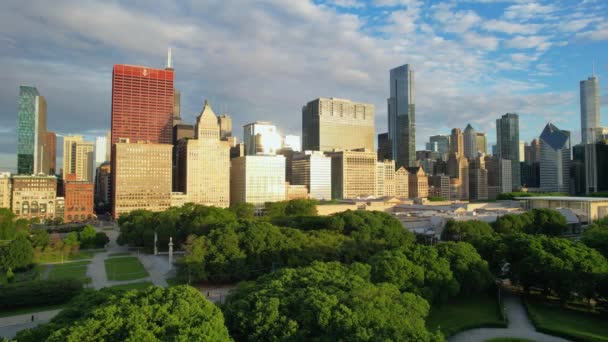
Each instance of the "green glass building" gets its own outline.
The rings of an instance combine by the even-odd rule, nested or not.
[[[18,136],[17,157],[17,170],[18,174],[34,174],[42,172],[46,172],[48,163],[45,157],[46,137],[46,102],[35,87],[27,86],[20,86],[20,92],[18,102],[18,123],[17,132]]]

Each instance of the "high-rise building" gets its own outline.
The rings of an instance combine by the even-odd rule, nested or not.
[[[478,152],[477,145],[477,133],[469,123],[464,130],[463,136],[463,140],[464,156],[467,158],[472,159],[476,157]]]
[[[95,160],[94,151],[95,147],[94,143],[82,141],[82,136],[64,136],[63,175],[63,180],[67,179],[67,175],[71,174],[75,174],[78,181],[86,181],[92,183],[94,182],[95,164]]]
[[[590,144],[595,142],[597,131],[600,127],[600,95],[598,78],[593,75],[586,80],[580,81],[580,98],[581,120],[581,135],[583,144]]]
[[[46,147],[48,166],[48,175],[55,175],[57,170],[56,169],[56,134],[53,132],[47,131],[47,138]]]
[[[11,205],[12,185],[11,174],[7,172],[0,172],[0,208],[6,208],[10,209]]]
[[[403,166],[408,167],[412,167],[416,166],[415,153],[415,147],[416,143],[415,134],[415,104],[414,100],[415,92],[415,87],[414,72],[410,67],[408,63],[390,70],[389,77],[390,96],[387,101],[388,103],[388,118],[389,138],[392,144],[391,153],[397,168]]]
[[[243,126],[244,131],[243,136],[245,147],[245,151],[246,155],[274,155],[281,147],[281,137],[278,132],[276,126],[269,122],[257,121]]]
[[[540,188],[540,163],[538,162],[530,163],[526,162],[522,162],[520,165],[520,169],[521,181],[522,187],[529,188]]]
[[[464,138],[461,129],[457,128],[453,128],[451,132],[450,141],[450,153],[456,153],[460,156],[464,156]]]
[[[486,168],[488,171],[488,199],[494,199],[501,193],[511,192],[513,188],[512,181],[512,168],[511,161],[507,159],[503,159],[497,156],[486,156],[485,159]]]
[[[174,98],[173,105],[173,119],[174,125],[176,122],[179,123],[181,122],[181,92],[175,89],[174,90],[174,95],[173,100]]]
[[[524,162],[525,160],[525,145],[526,145],[525,141],[519,141],[519,162]]]
[[[172,174],[172,145],[151,143],[141,141],[137,143],[130,143],[127,138],[112,145],[112,193],[113,197],[112,204],[112,212],[115,219],[122,214],[138,209],[146,209],[152,211],[162,211],[167,209],[171,206]]]
[[[101,207],[105,208],[109,210],[110,208],[112,198],[111,171],[111,164],[108,160],[100,165],[97,169],[95,180],[95,203]]]
[[[450,177],[443,174],[428,176],[429,188],[429,196],[441,197],[446,200],[450,200]]]
[[[540,162],[540,144],[539,140],[535,138],[530,144],[525,146],[524,157],[524,161],[527,163],[536,163]]]
[[[20,86],[20,92],[18,102],[18,120],[17,133],[18,137],[17,154],[17,170],[18,174],[25,174],[29,175],[42,173],[46,174],[49,170],[48,166],[49,164],[45,157],[47,154],[46,150],[47,140],[47,132],[46,123],[47,107],[45,98],[39,94],[38,90],[34,87],[28,86]]]
[[[469,163],[467,158],[455,152],[451,152],[449,156],[447,163],[447,167],[449,176],[456,179],[459,179],[461,185],[460,189],[461,193],[459,199],[462,200],[469,200]]]
[[[41,220],[52,219],[55,217],[55,203],[57,188],[57,180],[56,176],[36,175],[17,175],[12,177],[12,209],[18,218],[32,219],[37,218]]]
[[[230,199],[231,203],[241,203],[245,202],[260,206],[267,202],[275,202],[285,200],[286,193],[285,170],[285,158],[281,155],[249,155],[238,157],[231,160],[230,177]]]
[[[104,136],[100,137],[96,137],[95,146],[95,167],[97,167],[107,160],[105,159],[107,155],[107,143],[106,138],[107,137]]]
[[[409,173],[405,167],[400,167],[395,173],[395,196],[402,198],[409,198]]]
[[[485,158],[483,155],[479,155],[476,157],[471,159],[469,165],[469,199],[478,201],[481,200],[488,200],[488,171],[485,166]]]
[[[83,142],[83,137],[79,135],[75,135],[71,136],[63,136],[63,143],[62,174],[64,179],[67,174],[76,173],[72,166],[74,158],[75,147],[74,147],[76,143]]]
[[[230,147],[227,141],[220,141],[220,127],[217,119],[209,103],[205,101],[203,109],[197,119],[195,139],[183,139],[179,141],[178,150],[178,190],[186,194],[189,202],[200,204],[225,208],[230,205]]]
[[[112,143],[116,143],[122,138],[127,138],[132,144],[141,141],[147,141],[151,143],[172,144],[172,135],[174,104],[174,72],[171,68],[165,69],[158,69],[141,66],[122,65],[116,64],[113,69],[112,88],[112,107],[111,117]]]
[[[219,116],[217,116],[217,120],[220,130],[220,139],[223,140],[227,140],[227,138],[232,136],[232,119],[229,115],[225,114]]]
[[[520,168],[519,164],[520,160],[519,131],[519,122],[518,115],[513,113],[508,113],[496,120],[497,142],[497,155],[503,159],[507,159],[511,161],[512,175],[511,179],[512,181],[512,190],[517,190],[520,185]]]
[[[377,177],[376,195],[377,197],[388,196],[395,196],[395,165],[393,160],[386,160],[382,161],[377,161]]]
[[[374,195],[376,191],[377,181],[377,154],[372,150],[368,150],[360,149],[358,150],[329,152],[325,153],[332,158],[331,170],[332,172],[331,180],[332,184],[332,199],[347,199]]]
[[[105,134],[106,140],[106,156],[105,160],[109,162],[110,160],[111,162],[111,155],[112,147],[111,149],[112,144],[111,135],[111,131],[106,131],[106,136]]]
[[[434,151],[438,152],[444,156],[448,153],[450,152],[450,136],[448,135],[434,135],[436,136],[431,136],[429,140],[430,146],[435,146],[436,144],[436,150]],[[428,149],[432,151],[435,149],[427,148]]]
[[[93,219],[94,213],[94,184],[86,181],[79,181],[75,174],[68,174],[65,179],[64,187],[65,191],[64,208],[63,220],[67,223],[72,222],[82,222]]]
[[[608,174],[608,139],[595,143],[596,147],[595,149],[596,153],[597,166],[596,171],[597,175],[603,175],[602,177],[598,177],[597,191],[602,192],[608,191],[608,177],[604,176]]]
[[[327,151],[350,150],[364,148],[374,151],[375,123],[374,105],[370,104],[354,102],[348,99],[332,98],[318,98],[307,103],[302,109],[302,148],[306,150]]]
[[[548,123],[540,136],[540,148],[541,152],[540,171],[540,187],[543,191],[552,192],[569,192],[570,167],[571,163],[570,154],[571,156],[570,132],[559,129],[551,123]]]
[[[390,160],[392,159],[391,154],[391,143],[389,137],[388,132],[386,133],[382,133],[377,135],[378,139],[378,146],[377,150],[378,158],[379,161],[386,160]]]
[[[484,154],[484,155],[487,154],[487,141],[486,134],[481,132],[477,132],[476,135],[476,139],[477,151]]]
[[[281,149],[289,149],[295,152],[300,152],[301,150],[301,141],[300,136],[294,135],[285,135],[282,139],[282,145]]]
[[[291,183],[294,185],[305,185],[309,191],[310,198],[320,200],[331,200],[331,158],[326,156],[321,151],[306,151],[299,153],[294,154],[292,164]]]
[[[585,150],[587,145],[581,143],[577,145],[572,146],[572,163],[570,169],[570,189],[569,194],[574,196],[586,194],[587,189],[586,186],[585,158]]]
[[[428,197],[428,177],[425,173],[422,167],[408,167],[408,178],[409,198],[424,198]]]

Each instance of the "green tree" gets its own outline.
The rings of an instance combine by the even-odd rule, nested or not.
[[[10,240],[14,238],[17,230],[15,224],[15,220],[16,216],[10,209],[4,208],[0,208],[0,240]]]
[[[238,202],[240,203],[235,203],[231,204],[229,210],[233,213],[240,219],[253,219],[255,216],[255,207],[252,203]]]
[[[456,241],[471,241],[485,238],[493,234],[494,232],[491,226],[485,222],[476,220],[462,221],[456,221],[449,218],[441,235],[441,240]]]
[[[16,239],[11,241],[8,245],[0,248],[0,265],[3,270],[15,270],[25,268],[33,263],[34,251],[28,239],[22,235],[18,235]]]
[[[93,248],[95,245],[95,237],[97,232],[96,231],[94,227],[90,225],[86,225],[80,233],[79,235],[80,243],[82,246],[82,248]]]
[[[487,262],[483,260],[477,251],[471,244],[464,242],[446,242],[438,244],[437,248],[439,256],[448,260],[450,265],[450,269],[460,286],[460,293],[464,295],[472,295],[481,293],[491,285],[493,280]]]
[[[600,222],[596,222],[586,228],[582,235],[581,240],[587,246],[595,249],[599,252],[605,257],[608,258],[608,225],[605,225]]]
[[[544,208],[537,208],[539,209],[534,209],[529,212],[532,216],[532,222],[524,228],[524,231],[529,234],[543,234],[553,236],[561,236],[567,227],[567,222],[564,216],[556,210]]]

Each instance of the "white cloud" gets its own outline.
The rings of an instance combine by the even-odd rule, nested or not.
[[[545,36],[516,36],[506,42],[506,46],[510,48],[523,49],[536,49],[540,51],[543,51],[549,48],[553,44],[547,40],[549,40],[549,38]]]
[[[482,25],[482,28],[487,31],[494,32],[500,32],[508,34],[516,34],[529,35],[537,33],[543,26],[542,24],[533,24],[527,23],[523,24],[521,23],[511,22],[503,20],[492,19],[492,20],[485,21]]]
[[[583,32],[577,34],[576,37],[579,38],[598,41],[604,40],[608,40],[608,23],[603,23],[599,25],[594,29]]]
[[[459,11],[452,11],[453,4],[447,3],[442,3],[432,7],[435,9],[434,17],[436,21],[442,25],[445,31],[450,32],[463,33],[476,26],[482,21],[481,17],[475,12],[471,10]]]
[[[550,5],[544,5],[537,2],[531,2],[529,3],[525,3],[512,5],[508,7],[505,11],[504,16],[507,19],[519,20],[542,19],[547,19],[551,18],[551,14],[557,10],[557,7]]]
[[[472,32],[468,32],[463,35],[463,39],[466,44],[470,46],[492,51],[496,50],[499,44],[500,40],[493,36],[486,35],[482,35]]]
[[[329,5],[342,8],[361,8],[365,7],[365,3],[361,1],[357,0],[331,0],[326,3]]]
[[[587,27],[591,24],[595,22],[602,20],[598,18],[584,18],[582,19],[570,20],[565,22],[556,24],[557,28],[561,31],[568,32],[577,32]]]

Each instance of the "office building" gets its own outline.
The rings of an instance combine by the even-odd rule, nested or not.
[[[409,198],[409,173],[405,167],[400,167],[395,173],[395,196],[402,198]]]
[[[524,157],[524,161],[527,163],[536,163],[540,162],[540,144],[539,140],[535,138],[530,144],[525,146]]]
[[[0,208],[6,208],[10,209],[11,205],[12,185],[11,174],[7,172],[0,172]]]
[[[510,160],[512,170],[511,174],[512,190],[518,190],[520,185],[520,168],[519,164],[520,160],[519,127],[518,114],[508,113],[496,120],[497,142],[497,154],[500,158]]]
[[[56,169],[56,134],[53,132],[47,131],[47,135],[46,148],[48,159],[48,174],[51,175],[55,175],[57,170]]]
[[[408,180],[409,198],[424,198],[428,197],[428,177],[424,171],[421,167],[407,167],[408,173]]]
[[[434,175],[428,177],[429,187],[429,196],[433,196],[442,198],[446,200],[450,200],[450,177],[446,175],[442,174]]]
[[[216,116],[208,102],[206,100],[197,121],[194,139],[181,139],[178,144],[178,191],[183,192],[187,195],[189,201],[193,203],[224,208],[230,206],[230,147],[228,142],[220,140],[220,127]]]
[[[377,152],[379,161],[386,160],[390,160],[392,159],[391,154],[391,144],[388,133],[380,133],[382,134],[378,134],[378,147]]]
[[[429,146],[433,148],[426,148],[430,150],[438,152],[442,155],[443,159],[448,152],[449,154],[450,148],[450,136],[448,135],[434,135],[436,136],[431,136],[429,140]]]
[[[382,161],[377,161],[377,176],[376,197],[389,196],[395,196],[395,165],[394,161],[390,160],[386,160]]]
[[[331,165],[332,199],[350,199],[360,197],[372,196],[376,193],[377,179],[377,158],[376,153],[372,150],[358,149],[360,150],[329,152],[325,153],[332,159]]]
[[[94,217],[94,184],[86,181],[77,180],[76,174],[68,174],[64,182],[64,190],[65,188],[63,221],[67,223],[74,222],[82,222],[90,220]]]
[[[388,103],[388,119],[389,137],[392,145],[391,154],[395,162],[396,168],[403,166],[408,167],[412,167],[416,166],[415,155],[415,146],[416,142],[415,135],[416,124],[415,115],[415,87],[414,72],[408,64],[406,64],[390,70],[389,77],[390,96],[387,101]]]
[[[18,138],[17,153],[17,173],[29,175],[42,173],[46,174],[49,170],[47,146],[47,131],[46,124],[47,106],[45,98],[39,94],[38,90],[34,87],[26,86],[20,86],[20,91],[18,101],[18,117],[17,134]]]
[[[106,152],[107,145],[107,141],[105,136],[101,136],[103,137],[96,137],[95,144],[95,167],[101,166],[100,165],[104,162],[108,160],[106,160],[107,150]]]
[[[76,173],[72,165],[75,158],[74,154],[75,152],[75,144],[79,143],[84,141],[82,136],[78,135],[71,136],[63,136],[63,146],[62,171],[62,175],[64,179],[66,174]]]
[[[486,134],[481,132],[477,132],[476,135],[476,139],[477,151],[480,153],[487,154],[487,139]]]
[[[105,161],[111,161],[111,153],[112,147],[111,149],[112,144],[111,135],[111,131],[106,131],[105,138],[106,136],[106,156]]]
[[[594,75],[585,80],[580,81],[580,99],[581,121],[581,135],[583,144],[593,144],[596,140],[596,136],[600,127],[600,99],[599,82],[598,78]]]
[[[276,126],[269,122],[257,121],[243,126],[244,131],[243,136],[245,147],[245,155],[274,155],[281,147],[281,137],[277,130]]]
[[[374,106],[371,104],[354,102],[348,99],[332,98],[318,98],[307,103],[302,109],[302,148],[305,150],[328,151],[350,150],[363,148],[373,151],[375,132],[374,128],[375,122]]]
[[[95,202],[97,206],[107,209],[108,211],[112,208],[110,207],[112,198],[111,171],[111,163],[108,161],[103,163],[96,169],[95,186]]]
[[[586,186],[585,154],[586,145],[582,144],[572,146],[572,163],[570,169],[570,189],[569,194],[578,196],[586,194],[587,189]]]
[[[472,159],[476,157],[478,152],[477,145],[477,133],[469,123],[465,129],[463,136],[463,140],[464,156],[467,158]]]
[[[95,164],[95,145],[91,142],[83,142],[81,136],[64,136],[63,175],[63,180],[67,179],[66,175],[75,174],[78,181],[86,181],[92,183],[94,182]]]
[[[232,119],[229,115],[225,114],[222,115],[218,116],[217,117],[217,122],[219,126],[220,130],[220,139],[223,140],[227,140],[227,138],[232,136]]]
[[[306,151],[299,153],[294,154],[292,164],[291,183],[294,185],[305,185],[309,191],[310,198],[320,200],[331,200],[331,158],[326,156],[321,151]]]
[[[473,201],[479,201],[488,199],[488,171],[485,166],[485,158],[483,155],[479,155],[476,157],[471,159],[469,165],[469,199]]]
[[[520,163],[520,167],[521,181],[522,187],[527,188],[540,188],[540,163],[536,162],[532,163],[524,162]]]
[[[548,123],[540,136],[540,148],[541,152],[540,171],[540,187],[543,191],[550,192],[560,192],[569,193],[569,187],[570,169],[571,161],[570,157],[571,153],[570,136],[570,132],[559,129],[551,123]]]
[[[504,193],[511,192],[513,188],[512,181],[512,168],[511,161],[507,159],[503,159],[497,156],[486,156],[485,159],[486,168],[488,171],[488,199],[495,199],[499,193]]]
[[[174,126],[177,123],[181,123],[181,92],[176,89],[174,89],[174,93],[173,100],[174,98],[173,105],[173,113],[172,111],[173,117],[173,122]]]
[[[449,156],[447,163],[448,175],[452,178],[459,179],[461,186],[460,190],[461,192],[459,199],[462,200],[469,200],[469,163],[467,158],[455,152],[451,152]]]
[[[526,142],[522,141],[519,141],[519,162],[524,162],[525,160],[525,148]]]
[[[11,208],[18,218],[32,219],[36,218],[42,221],[55,218],[55,202],[57,190],[57,180],[56,176],[38,175],[16,175],[12,177],[12,200]]]
[[[295,185],[291,184],[288,182],[286,182],[285,189],[286,193],[285,194],[285,201],[289,201],[297,199],[308,199],[309,195],[307,187],[304,185]]]
[[[295,152],[300,152],[301,150],[301,141],[300,136],[294,135],[285,135],[282,139],[282,145],[281,149],[289,149]]]
[[[158,69],[141,66],[115,64],[113,69],[112,86],[111,125],[112,143],[117,143],[119,139],[126,138],[132,143],[140,141],[147,141],[151,143],[169,144],[173,141],[172,137],[174,102],[174,71],[170,68],[164,69]]]
[[[160,144],[140,141],[132,144],[127,138],[116,143],[112,147],[112,203],[112,213],[114,218],[118,218],[121,214],[128,213],[133,210],[142,209],[153,211],[162,211],[167,209],[171,206],[172,174],[172,144]]]
[[[459,155],[460,156],[464,156],[464,138],[461,129],[457,128],[453,128],[451,132],[450,141],[450,153],[455,153]]]
[[[275,202],[285,200],[286,193],[285,170],[285,158],[281,155],[245,155],[247,156],[238,157],[231,160],[230,177],[230,199],[231,203],[250,203],[256,206],[262,206],[267,202]]]
[[[426,174],[430,175],[434,174],[435,166],[437,162],[437,159],[426,158],[424,159],[419,160],[419,164],[424,170]]]

